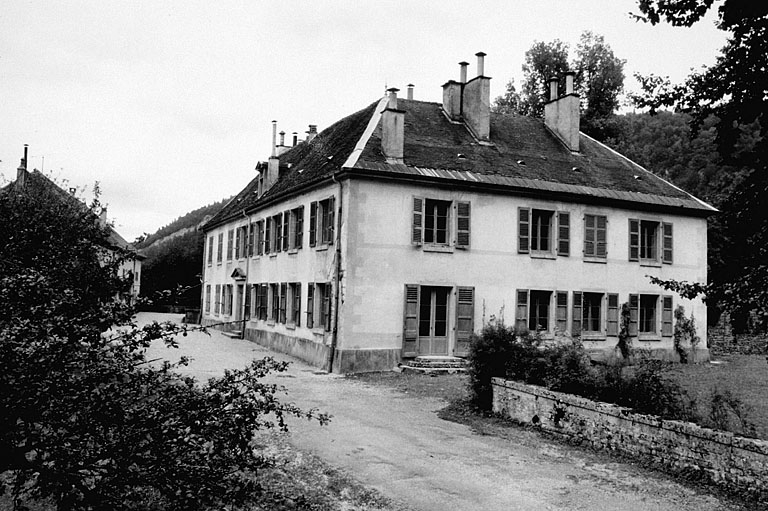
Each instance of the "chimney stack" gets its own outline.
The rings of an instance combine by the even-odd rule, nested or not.
[[[292,141],[292,146],[296,146],[298,142],[298,136],[297,132],[293,132],[292,135],[293,136]]]
[[[467,69],[469,64],[465,61],[463,61],[459,63],[460,67],[460,78],[459,82],[464,85],[467,81]]]
[[[463,87],[466,80],[467,69],[468,63],[462,61],[459,63],[460,67],[460,78],[459,82],[450,80],[443,85],[443,109],[446,115],[452,120],[457,121],[461,120],[462,96]]]
[[[284,146],[285,144],[285,131],[282,131],[278,134],[280,134],[280,146]]]
[[[408,84],[407,89],[407,99],[409,100],[413,100],[414,88],[414,84]]]
[[[387,90],[389,94],[386,108],[382,112],[382,132],[381,145],[382,151],[388,163],[403,163],[404,147],[404,119],[405,111],[397,109],[397,88],[391,88]]]
[[[558,78],[550,78],[550,101],[545,104],[544,120],[546,125],[565,145],[571,152],[579,152],[580,108],[578,95],[574,91],[574,71],[565,72],[566,92],[562,97],[558,97]]]
[[[279,179],[279,157],[278,157],[276,140],[277,132],[277,120],[272,120],[272,151],[267,164],[266,174],[264,177],[262,191],[265,192],[272,187],[272,185]]]
[[[24,144],[24,155],[17,170],[17,177],[15,185],[17,187],[24,188],[26,183],[27,173],[28,149],[28,144]]]
[[[276,151],[276,147],[277,121],[273,119],[272,124],[272,142],[271,157],[275,157],[277,156]]]
[[[310,123],[307,133],[307,142],[311,142],[317,135],[317,125],[311,125]]]
[[[486,54],[479,51],[476,55],[478,59],[478,76],[464,84],[461,96],[461,114],[467,126],[477,139],[481,141],[488,141],[490,133],[490,78],[484,75],[484,58]]]

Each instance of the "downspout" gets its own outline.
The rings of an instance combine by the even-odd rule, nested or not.
[[[245,210],[243,208],[242,213],[243,217],[247,219],[247,228],[246,233],[247,233],[245,246],[246,274],[244,285],[244,292],[241,305],[241,315],[242,325],[240,335],[240,339],[245,339],[246,322],[246,313],[245,315],[247,298],[250,292],[248,288],[250,261],[250,254],[249,241],[251,221],[251,216],[245,214]]]
[[[338,183],[339,187],[339,201],[336,235],[336,258],[335,273],[336,287],[334,297],[334,323],[333,327],[329,354],[328,369],[329,374],[333,372],[333,363],[337,344],[338,332],[338,326],[341,290],[341,258],[342,254],[341,245],[341,233],[343,205],[343,185],[341,181],[336,181],[335,173],[331,175],[333,183]]]

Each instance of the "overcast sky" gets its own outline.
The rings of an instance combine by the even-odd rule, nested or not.
[[[491,77],[491,98],[500,95],[510,78],[521,84],[524,53],[535,42],[559,39],[574,48],[585,29],[604,36],[618,57],[626,60],[626,88],[636,89],[633,73],[668,75],[675,81],[683,80],[691,68],[712,64],[726,36],[715,29],[712,16],[691,28],[654,27],[633,21],[628,13],[637,11],[635,0],[365,1],[129,1],[37,1],[3,0],[0,17],[0,171],[6,182],[15,178],[25,142],[30,145],[30,165],[74,186],[91,188],[97,180],[117,230],[130,241],[143,232],[152,232],[189,211],[239,192],[253,176],[256,163],[269,157],[272,119],[278,120],[278,129],[304,137],[308,124],[317,124],[320,129],[380,98],[387,84],[405,90],[407,83],[415,83],[415,99],[441,102],[441,85],[449,79],[458,79],[458,61],[470,61],[469,76],[476,76],[476,51],[486,52],[485,74]]]

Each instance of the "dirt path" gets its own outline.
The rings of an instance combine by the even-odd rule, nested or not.
[[[331,464],[346,470],[360,481],[417,510],[645,510],[704,511],[732,509],[729,504],[676,483],[661,475],[547,440],[532,432],[511,428],[505,438],[475,434],[467,426],[441,420],[435,412],[446,405],[440,400],[411,397],[384,387],[375,387],[334,375],[325,374],[296,360],[287,373],[273,377],[288,389],[288,399],[305,408],[316,407],[335,416],[330,425],[323,427],[304,421],[291,421],[292,443],[299,448],[313,452]],[[210,337],[197,333],[179,339],[181,348],[177,352],[153,345],[150,355],[174,359],[183,353],[194,359],[184,371],[203,380],[219,374],[227,367],[241,367],[253,358],[273,355],[279,359],[287,359],[250,342],[226,338],[218,332],[212,332]],[[178,318],[170,315],[142,314],[140,320]]]

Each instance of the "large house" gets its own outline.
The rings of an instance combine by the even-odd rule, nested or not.
[[[112,257],[117,254],[124,256],[118,271],[120,276],[130,280],[130,287],[118,297],[133,305],[136,301],[140,293],[140,281],[142,262],[146,257],[107,223],[107,211],[104,206],[100,211],[98,218],[94,216],[94,221],[99,223],[107,229],[107,242],[108,246],[104,248],[103,257]],[[79,207],[86,208],[74,195],[75,189],[65,191],[41,172],[36,169],[29,171],[27,165],[28,150],[25,144],[24,155],[18,168],[16,180],[0,191],[5,192],[26,193],[49,198]]]
[[[630,306],[629,332],[635,345],[673,359],[673,310],[681,305],[696,319],[701,341],[699,354],[706,358],[706,308],[700,300],[688,300],[652,284],[648,276],[705,283],[707,263],[707,218],[715,209],[579,131],[579,97],[573,91],[573,74],[565,74],[565,95],[558,96],[558,81],[553,78],[544,120],[490,112],[489,78],[483,75],[484,54],[478,53],[478,75],[467,81],[467,63],[461,63],[460,80],[444,83],[442,104],[413,100],[411,85],[406,99],[398,98],[397,90],[317,134],[311,125],[307,141],[277,144],[274,122],[272,156],[257,167],[257,176],[203,227],[206,234],[202,293],[203,323],[238,331],[243,337],[296,356],[322,368],[341,373],[393,369],[401,360],[421,355],[467,356],[470,336],[493,316],[540,333],[544,338],[577,337],[594,354],[613,352],[618,340],[622,303]]]

